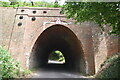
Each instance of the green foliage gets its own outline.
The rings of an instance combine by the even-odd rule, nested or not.
[[[57,3],[54,3],[54,7],[56,8],[61,6]]]
[[[50,3],[43,1],[39,2],[34,2],[34,6],[31,7],[54,7],[54,4],[52,3]]]
[[[63,7],[58,4],[49,3],[44,1],[38,2],[34,2],[34,5],[32,5],[29,1],[28,3],[20,1],[21,0],[18,1],[14,0],[16,1],[11,0],[11,3],[8,2],[0,1],[0,6],[3,7],[27,7],[25,6],[30,7]]]
[[[3,7],[9,7],[9,3],[8,2],[0,1],[0,6]]]
[[[50,55],[49,58],[50,60],[54,60],[62,62],[65,62],[65,59],[63,55],[60,51],[56,50],[57,51],[53,51]]]
[[[3,78],[13,78],[19,75],[20,71],[20,68],[19,63],[14,61],[14,59],[12,59],[9,53],[0,46],[0,77]]]
[[[103,26],[101,25],[106,24],[112,27],[112,33],[116,34],[120,34],[120,7],[119,9],[120,5],[119,2],[66,2],[66,4],[64,6],[64,13],[66,14],[67,18],[72,18],[76,20],[78,22],[82,22],[80,23],[87,21],[92,21],[100,25],[100,27],[104,28],[103,27]]]
[[[105,65],[111,63],[111,65],[99,74],[96,78],[99,78],[101,80],[106,80],[106,78],[118,78],[119,76],[118,77],[119,73],[120,61],[120,56],[116,55],[115,56],[108,58],[103,64],[104,67]]]
[[[0,1],[0,7],[20,7],[18,6],[22,3],[20,2],[14,2],[10,3],[8,2]]]
[[[11,2],[18,2],[22,0],[20,0],[8,0]]]
[[[31,73],[32,73],[32,71],[28,69],[22,69],[20,74],[18,75],[23,76],[25,76]]]
[[[9,51],[7,51],[0,46],[0,80],[4,78],[15,78],[24,76],[29,74],[32,72],[30,70],[22,69],[19,64],[19,63],[14,60],[8,52]]]

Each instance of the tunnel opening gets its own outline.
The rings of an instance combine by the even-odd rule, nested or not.
[[[67,27],[62,25],[54,25],[52,26],[51,26],[42,32],[35,43],[31,53],[30,60],[29,64],[30,62],[29,68],[32,69],[42,68],[50,66],[48,64],[48,62],[50,53],[57,50],[61,52],[64,55],[65,61],[66,62],[60,67],[65,69],[67,70],[70,70],[79,72],[86,73],[86,66],[85,62],[84,55],[82,48],[81,42],[80,41],[74,33],[74,32]],[[56,65],[58,66],[52,65],[53,69],[55,67],[59,67],[61,66]]]
[[[52,51],[49,56],[48,60],[48,64],[65,64],[65,58],[62,52],[58,50],[54,50],[56,51]]]

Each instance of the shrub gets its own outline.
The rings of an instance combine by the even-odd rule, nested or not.
[[[17,77],[20,73],[20,68],[19,63],[14,61],[14,59],[12,59],[12,58],[8,52],[9,51],[7,51],[0,46],[0,78],[12,78]]]
[[[0,6],[3,7],[9,7],[9,3],[8,2],[0,1]]]
[[[110,79],[117,78],[118,78],[119,74],[120,60],[120,56],[119,55],[115,55],[109,58],[104,62],[102,68],[104,69],[101,69],[101,70],[96,77],[97,78],[99,78],[101,80],[107,80],[108,77],[109,79],[112,78]]]
[[[0,1],[0,7],[15,7],[13,8],[18,7],[25,7],[23,6],[32,7],[63,7],[61,5],[57,4],[50,3],[45,1],[38,2],[34,2],[34,5],[33,5],[29,2],[21,2],[23,1],[11,2],[11,3],[3,1]]]

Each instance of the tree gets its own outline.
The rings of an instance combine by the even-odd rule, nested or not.
[[[78,22],[92,21],[98,24],[103,28],[102,25],[105,24],[110,25],[108,26],[112,27],[112,32],[110,33],[119,34],[120,34],[120,6],[119,2],[66,2],[66,4],[64,6],[64,12],[67,16],[67,18],[72,18],[76,20]]]
[[[10,5],[13,5],[13,8],[15,4],[16,5],[19,7],[19,2],[22,0],[8,0],[10,1]]]
[[[59,2],[61,0],[55,0],[54,5],[55,9],[56,8],[60,7]]]
[[[32,6],[34,6],[34,2],[31,0],[29,0],[31,2]],[[27,1],[27,0],[25,0],[24,3],[24,5]]]
[[[9,7],[9,2],[0,1],[0,6],[3,7]]]

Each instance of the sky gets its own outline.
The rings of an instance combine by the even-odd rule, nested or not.
[[[35,2],[36,1],[45,1],[50,2],[54,2],[56,0],[31,0]],[[60,0],[60,2],[59,2],[61,5],[64,4],[65,0]],[[1,1],[5,1],[9,2],[9,0],[0,0]],[[30,1],[28,0],[27,0],[28,2]],[[26,0],[21,0],[24,1]]]

